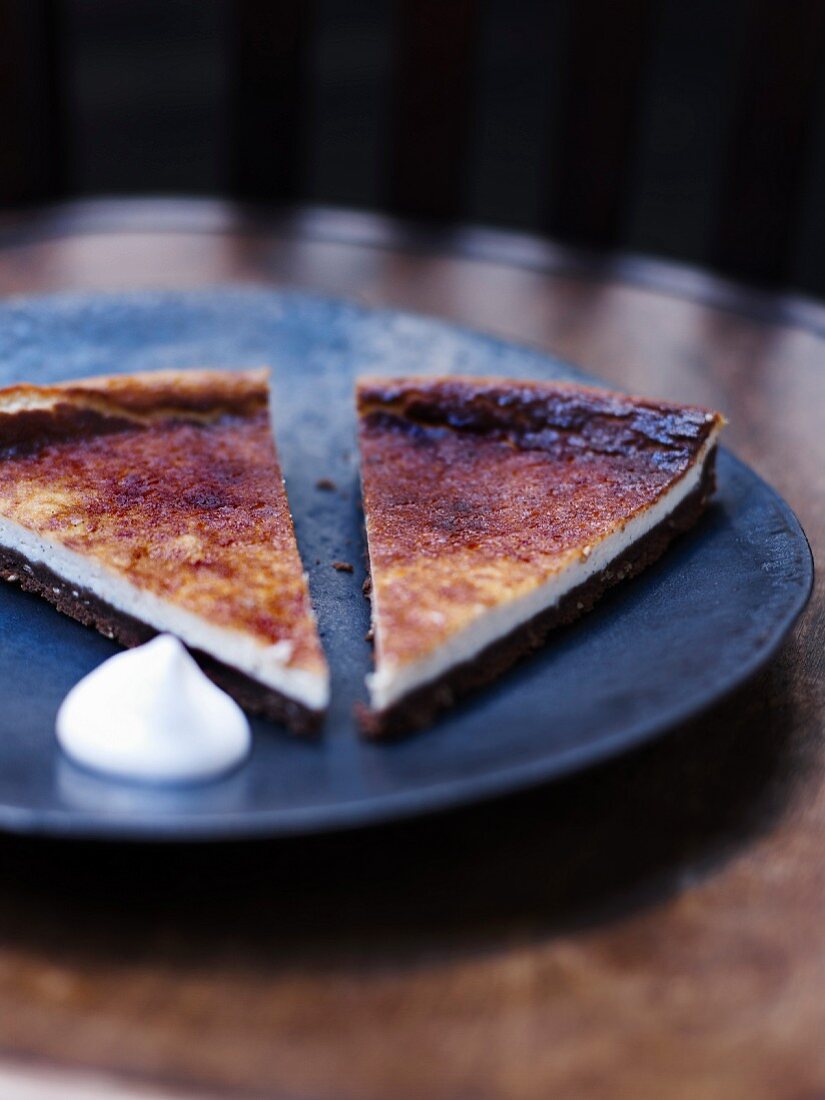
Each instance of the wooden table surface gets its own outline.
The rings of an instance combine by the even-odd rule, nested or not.
[[[823,738],[825,595],[821,578],[807,613],[771,667],[736,697],[658,743],[576,778],[494,804],[382,830],[301,841],[189,848],[81,846],[5,839],[0,844],[0,1085],[3,1096],[256,1096],[345,1100],[595,1097],[811,1098],[825,1094],[825,747]],[[825,547],[825,309],[812,303],[770,299],[657,263],[591,260],[523,238],[487,233],[424,234],[375,218],[320,211],[273,217],[216,203],[81,204],[8,219],[0,226],[0,294],[252,281],[293,285],[445,317],[543,347],[633,391],[720,407],[731,417],[726,442],[790,500],[819,556]]]

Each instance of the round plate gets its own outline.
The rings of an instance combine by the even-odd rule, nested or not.
[[[719,492],[705,519],[640,577],[614,590],[582,621],[555,634],[541,652],[425,731],[398,742],[374,745],[359,741],[351,716],[372,657],[365,640],[370,609],[362,593],[364,558],[352,389],[358,373],[456,373],[593,380],[544,354],[424,318],[263,289],[218,289],[204,292],[58,296],[16,301],[0,307],[0,383],[59,380],[93,374],[176,367],[273,365],[277,439],[299,540],[333,677],[333,699],[324,734],[318,741],[299,741],[266,721],[254,721],[255,744],[250,760],[231,776],[205,786],[173,790],[111,782],[74,767],[60,754],[53,733],[56,710],[70,686],[118,648],[98,634],[62,616],[40,599],[3,584],[0,592],[0,828],[17,832],[109,838],[182,839],[298,834],[364,825],[466,803],[549,780],[638,745],[702,710],[747,678],[773,654],[807,601],[814,569],[805,536],[788,506],[749,469],[725,451],[719,456]],[[334,559],[353,563],[352,575],[332,569]],[[315,482],[332,477],[338,491],[320,491]]]

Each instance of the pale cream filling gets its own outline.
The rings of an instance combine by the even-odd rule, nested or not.
[[[377,711],[384,710],[418,688],[437,679],[451,668],[471,660],[495,641],[505,637],[543,611],[555,606],[568,593],[604,569],[634,543],[667,518],[700,483],[706,457],[718,440],[719,428],[714,428],[688,471],[642,513],[629,519],[619,531],[610,534],[592,545],[589,555],[577,558],[559,573],[554,574],[525,596],[484,611],[461,631],[421,659],[398,665],[385,662],[366,678],[372,706]],[[373,586],[372,599],[373,624],[377,624],[380,619],[376,586]]]
[[[78,591],[85,588],[116,610],[134,618],[158,631],[174,634],[190,647],[201,650],[227,665],[313,710],[322,710],[328,704],[329,692],[328,675],[288,667],[293,645],[286,640],[268,646],[241,632],[215,625],[131,583],[93,559],[82,556],[54,541],[45,538],[4,517],[0,517],[0,544],[23,555],[30,562],[41,563]]]

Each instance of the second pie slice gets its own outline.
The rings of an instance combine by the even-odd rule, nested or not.
[[[363,496],[370,565],[375,671],[368,679],[371,707],[361,716],[367,733],[384,734],[422,726],[462,694],[498,676],[519,657],[541,643],[550,629],[585,612],[609,586],[640,571],[661,554],[674,536],[694,524],[713,490],[715,449],[724,418],[703,409],[640,399],[573,384],[457,378],[364,379],[358,389]]]
[[[269,422],[267,372],[189,371],[97,378],[47,387],[20,385],[0,390],[0,575],[44,596],[61,611],[127,645],[139,644],[160,631],[175,634],[197,654],[207,672],[243,705],[304,731],[318,727],[329,698],[328,677]]]

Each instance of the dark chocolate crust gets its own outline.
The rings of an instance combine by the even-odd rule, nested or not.
[[[45,598],[63,613],[128,647],[139,646],[158,634],[154,628],[116,609],[87,589],[74,587],[41,563],[31,563],[22,554],[9,548],[0,547],[0,577]],[[193,655],[206,674],[246,709],[281,723],[297,734],[316,734],[323,722],[323,713],[315,711],[198,650],[192,650]]]
[[[698,520],[715,488],[715,468],[716,450],[714,446],[705,458],[700,483],[667,518],[630,546],[605,569],[571,591],[556,605],[543,611],[505,637],[497,640],[470,661],[449,669],[444,675],[418,689],[383,711],[374,711],[363,705],[358,706],[357,716],[363,732],[371,738],[400,735],[429,725],[438,713],[450,707],[461,697],[492,682],[519,660],[541,646],[554,628],[570,623],[590,609],[607,590],[618,582],[636,575],[661,556],[674,537],[687,530]]]

